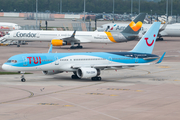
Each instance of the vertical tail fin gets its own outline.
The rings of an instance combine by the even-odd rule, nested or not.
[[[135,34],[139,34],[140,28],[141,28],[146,15],[145,13],[140,13],[126,28],[121,32],[124,33]]]
[[[130,50],[130,52],[148,53],[151,54],[153,50],[156,40],[156,39],[160,26],[161,23],[159,22],[154,22],[150,29],[149,29],[146,33],[140,40],[131,52]]]

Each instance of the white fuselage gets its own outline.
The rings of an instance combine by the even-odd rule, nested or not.
[[[17,30],[21,28],[18,24],[12,23],[0,22],[0,30]]]
[[[5,38],[8,40],[17,40],[34,41],[45,41],[49,42],[53,39],[61,39],[71,37],[74,31],[51,31],[33,30],[15,30],[17,31],[12,31],[4,37]],[[112,35],[110,36],[108,36],[106,32],[93,32],[81,31],[77,31],[75,35],[75,39],[81,40],[79,41],[82,43],[86,43],[90,42],[99,43],[112,43],[113,41],[108,37],[112,37]],[[113,35],[113,37],[124,40],[126,40],[126,39],[122,34],[118,32],[118,33]]]
[[[168,24],[165,29],[166,30],[164,30],[159,33],[161,36],[174,37],[180,37],[180,24]],[[109,30],[107,31],[112,32],[117,32],[117,31],[121,32],[128,24],[116,24],[116,25],[112,23],[108,24],[105,24],[98,28],[97,27],[97,31],[104,31],[107,27],[108,26],[109,26]],[[145,33],[150,28],[152,24],[143,24],[140,32],[140,35]],[[161,23],[160,29],[163,25]]]

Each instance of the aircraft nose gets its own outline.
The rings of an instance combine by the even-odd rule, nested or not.
[[[8,71],[10,67],[9,65],[3,64],[2,67],[3,70]]]

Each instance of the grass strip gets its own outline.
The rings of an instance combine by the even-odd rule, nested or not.
[[[20,74],[22,73],[14,72],[0,72],[0,75],[12,75],[16,74]],[[27,74],[34,74],[32,73],[24,73]]]

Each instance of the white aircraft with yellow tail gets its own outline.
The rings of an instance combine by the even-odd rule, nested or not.
[[[113,43],[126,42],[132,40],[138,39],[139,37],[138,35],[145,17],[145,13],[141,13],[121,32],[106,32],[108,31],[99,32],[79,31],[52,31],[32,30],[17,30],[9,32],[4,38],[8,40],[23,41],[45,41],[50,42],[51,40],[51,44],[54,46],[58,46],[71,45],[71,48],[82,48],[81,43]],[[21,46],[18,43],[17,47]],[[77,44],[77,46],[73,46],[76,44]]]

